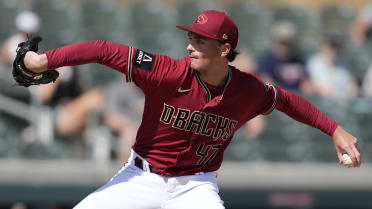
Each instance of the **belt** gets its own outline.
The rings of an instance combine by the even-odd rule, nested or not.
[[[161,175],[161,174],[158,170],[148,163],[147,162],[148,166],[148,170],[146,165],[143,161],[145,161],[136,156],[134,160],[135,164],[135,166],[146,172],[148,172]]]

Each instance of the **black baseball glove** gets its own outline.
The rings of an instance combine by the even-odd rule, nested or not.
[[[30,38],[25,42],[18,44],[17,51],[16,49],[17,54],[15,59],[13,63],[13,72],[12,70],[13,77],[18,84],[25,87],[29,87],[31,85],[48,84],[46,83],[54,82],[58,78],[59,74],[56,70],[49,70],[39,73],[32,72],[31,70],[27,69],[23,62],[25,54],[29,51],[37,52],[39,42],[43,39],[39,36]]]

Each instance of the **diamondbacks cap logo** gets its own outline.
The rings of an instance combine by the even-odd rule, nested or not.
[[[198,16],[195,22],[197,24],[204,24],[208,21],[208,17],[204,14],[202,14]]]

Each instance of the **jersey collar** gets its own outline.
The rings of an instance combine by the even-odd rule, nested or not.
[[[208,88],[204,81],[201,79],[198,72],[196,72],[196,77],[199,83],[203,88],[206,91],[207,95],[207,103],[209,103],[212,99],[211,93]],[[225,92],[227,88],[230,83],[232,76],[232,74],[230,66],[228,66],[228,76],[227,81],[226,83],[223,91],[222,94],[216,97],[217,99],[219,96],[219,101],[221,101]]]

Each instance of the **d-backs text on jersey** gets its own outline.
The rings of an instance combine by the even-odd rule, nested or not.
[[[179,108],[166,104],[164,104],[162,113],[160,119],[161,122],[165,124],[171,124],[173,128],[192,132],[196,134],[207,136],[213,136],[214,141],[219,139],[226,140],[230,138],[234,132],[237,126],[238,122],[235,120],[230,119],[223,116],[197,111],[190,112],[191,110]]]

